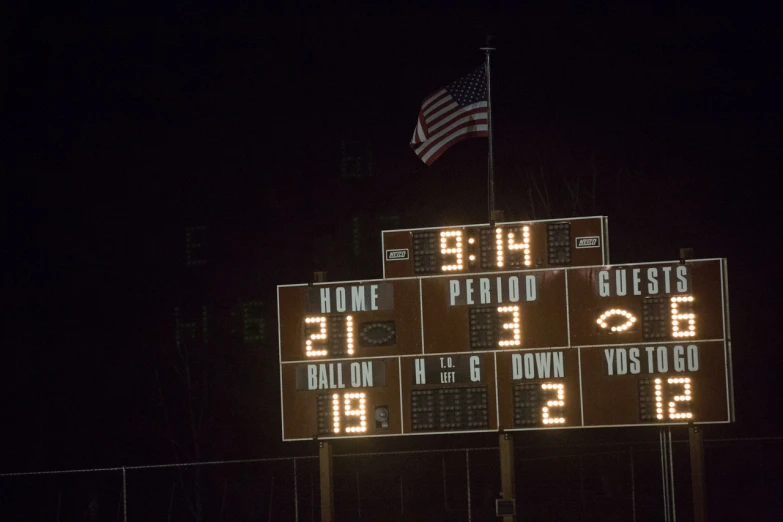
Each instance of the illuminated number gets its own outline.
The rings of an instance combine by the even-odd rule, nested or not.
[[[660,420],[664,419],[663,408],[663,398],[662,383],[661,379],[655,379],[655,396],[656,418]]]
[[[512,231],[507,232],[504,239],[504,229],[500,227],[496,228],[495,232],[496,252],[497,252],[496,261],[497,267],[502,268],[506,264],[505,253],[506,248],[510,253],[520,253],[522,262],[513,264],[524,264],[524,266],[531,266],[532,262],[530,243],[530,229],[528,225],[521,228],[521,241],[517,241],[517,235]]]
[[[496,230],[496,238],[497,260],[497,267],[504,267],[504,248],[503,233],[502,228],[498,227]]]
[[[354,325],[352,316],[345,316],[345,327],[346,335],[345,333],[346,341],[346,348],[348,355],[353,355],[354,351],[354,338],[355,340],[354,331]]]
[[[692,399],[691,390],[691,378],[667,378],[668,389],[674,386],[681,386],[682,395],[678,395],[664,394],[662,379],[658,378],[654,380],[655,386],[655,396],[656,418],[661,421],[666,417],[665,406],[665,397],[669,397],[668,405],[668,419],[672,420],[687,419],[692,419],[694,415],[690,412],[683,412],[681,411],[686,405],[689,406]]]
[[[692,311],[692,304],[694,300],[694,296],[678,296],[676,297],[671,297],[671,309],[672,331],[673,337],[692,337],[696,335],[696,326],[695,315]],[[684,312],[681,308],[682,304],[690,309]]]
[[[453,255],[454,264],[445,264],[440,267],[444,271],[458,271],[463,269],[463,254],[462,231],[458,230],[459,231],[444,231],[440,232],[440,250],[443,257],[450,255]],[[454,240],[452,245],[449,245],[449,241],[450,237]]]
[[[623,332],[632,327],[637,320],[631,313],[621,309],[610,309],[602,314],[596,322],[601,329],[611,328],[611,332]],[[626,321],[622,324],[609,327],[608,319],[614,316],[619,316],[625,318]]]
[[[309,325],[314,325],[318,331],[310,334],[306,341],[306,357],[321,357],[327,355],[326,345],[327,333],[327,324],[325,316],[317,316],[315,317],[305,317],[305,323]],[[317,350],[316,346],[322,348]],[[312,328],[306,330],[306,332],[312,329]]]
[[[691,378],[668,378],[667,381],[670,387],[677,385],[681,386],[682,395],[673,395],[672,399],[669,403],[669,419],[691,419],[693,416],[691,412],[682,412],[678,410],[685,406],[686,401],[690,407],[691,395]]]
[[[565,384],[557,381],[550,381],[541,383],[521,382],[515,384],[513,393],[514,401],[514,426],[523,428],[543,425],[545,426],[566,424],[566,420],[564,416],[565,400]]]
[[[357,421],[354,426],[350,426],[346,428],[346,432],[367,432],[366,412],[365,393],[350,393],[345,395],[344,413],[347,418],[355,417]],[[358,402],[358,407],[353,406],[354,401]]]
[[[326,316],[312,316],[305,318],[305,353],[307,357],[324,357],[329,355],[329,349],[330,345],[336,356],[342,354],[342,349],[340,336],[334,336],[330,340],[328,322]],[[345,353],[353,356],[355,343],[354,321],[352,316],[349,315],[344,317],[344,327]],[[332,317],[332,320],[341,321],[341,317]],[[332,324],[333,329],[336,325]]]
[[[334,394],[332,403],[333,417],[333,433],[340,433],[340,409],[339,394]]]
[[[367,431],[366,412],[366,393],[358,392],[360,393],[344,393],[343,403],[341,406],[340,394],[334,393],[332,398],[333,433],[340,433],[342,428],[342,420],[352,421],[352,425],[345,427],[345,433],[362,433]]]
[[[555,393],[555,399],[547,400],[544,406],[541,407],[541,415],[543,424],[547,425],[552,424],[565,424],[565,418],[561,416],[553,416],[558,414],[562,414],[562,409],[565,405],[565,385],[561,383],[543,383],[540,387],[544,390],[550,391]],[[556,413],[552,410],[554,408],[560,409]]]
[[[502,314],[511,314],[511,322],[502,323],[502,328],[505,330],[512,330],[512,338],[504,340],[500,340],[498,344],[500,347],[513,346],[518,346],[521,344],[521,340],[520,317],[519,306],[506,306],[504,307],[498,307],[497,311]]]
[[[508,247],[510,251],[519,251],[523,254],[524,264],[526,266],[531,266],[530,243],[530,235],[528,226],[524,226],[522,229],[522,242],[515,242],[515,237],[513,233],[508,233]]]

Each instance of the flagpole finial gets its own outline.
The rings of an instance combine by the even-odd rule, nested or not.
[[[495,36],[487,34],[485,38],[485,43],[484,47],[482,47],[479,49],[488,53],[496,50],[493,46],[492,48],[491,42],[494,37]]]

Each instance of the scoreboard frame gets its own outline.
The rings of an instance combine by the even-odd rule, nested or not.
[[[710,424],[729,423],[734,421],[734,400],[733,377],[728,301],[728,288],[726,260],[722,258],[703,259],[683,261],[655,262],[579,267],[528,269],[511,272],[492,272],[420,276],[392,279],[336,282],[290,285],[278,285],[278,319],[280,378],[282,437],[284,441],[367,437],[384,437],[393,436],[496,432],[500,429],[507,432],[552,429],[569,429],[603,427],[638,426],[661,426],[682,425],[691,422],[698,424]],[[718,282],[720,297],[720,336],[716,338],[708,338],[651,340],[637,339],[633,341],[605,342],[576,344],[572,343],[571,318],[574,302],[569,302],[569,296],[572,292],[570,286],[576,278],[572,275],[569,283],[569,274],[582,272],[590,274],[604,271],[653,268],[657,266],[675,267],[682,264],[696,266],[704,263],[716,263],[719,268]],[[472,279],[484,276],[499,279],[510,274],[543,275],[555,272],[564,272],[567,321],[568,334],[566,343],[561,346],[545,346],[501,348],[454,351],[428,351],[424,335],[429,321],[425,319],[424,308],[423,286],[428,283],[436,283],[440,280]],[[281,291],[286,294],[296,290],[292,287],[303,289],[305,293],[312,288],[334,287],[350,285],[366,285],[370,283],[416,286],[406,281],[418,281],[419,317],[418,328],[421,332],[422,338],[415,350],[407,350],[403,353],[393,353],[386,347],[376,356],[360,353],[354,356],[334,358],[330,357],[294,360],[283,351],[284,338],[291,333],[283,333],[281,318]],[[390,370],[388,371],[387,386],[396,386],[397,390],[386,390],[386,395],[396,391],[399,396],[399,403],[387,401],[385,414],[390,417],[389,428],[395,428],[394,432],[342,434],[338,435],[321,433],[295,434],[289,429],[289,437],[286,433],[286,402],[290,408],[294,403],[298,421],[310,422],[317,412],[313,411],[304,412],[305,406],[286,399],[286,391],[291,394],[290,374],[297,365],[308,365],[329,364],[329,372],[334,372],[334,364],[346,362],[385,361]],[[722,406],[709,407],[712,417],[706,420],[697,418],[668,419],[646,422],[613,422],[594,424],[585,422],[585,401],[593,400],[582,390],[583,380],[589,382],[584,373],[583,364],[587,364],[592,368],[590,378],[597,379],[598,369],[602,365],[605,378],[610,365],[610,352],[613,358],[617,353],[617,365],[620,360],[619,354],[623,352],[626,363],[630,358],[637,364],[637,373],[636,380],[646,378],[654,379],[643,386],[649,386],[648,394],[658,393],[653,391],[656,384],[654,380],[662,375],[670,380],[669,386],[678,386],[682,389],[691,388],[690,381],[691,374],[685,370],[683,381],[671,383],[671,379],[682,378],[676,373],[639,373],[638,366],[645,366],[644,357],[649,356],[651,365],[657,356],[659,365],[664,360],[666,365],[684,365],[688,354],[691,350],[690,346],[694,346],[704,362],[701,369],[707,368],[714,379],[707,382],[693,383],[693,389],[705,405],[715,393],[725,385],[725,401]],[[411,405],[413,388],[411,378],[416,359],[428,360],[439,357],[443,366],[443,358],[464,357],[477,356],[483,360],[484,373],[480,376],[489,398],[494,390],[494,408],[490,397],[487,409],[488,422],[486,428],[427,431],[413,431]],[[569,425],[535,426],[523,427],[515,425],[507,425],[508,421],[515,413],[513,401],[506,389],[501,395],[501,387],[513,388],[514,382],[500,384],[499,379],[507,376],[518,369],[512,369],[507,363],[499,365],[499,359],[511,359],[514,354],[520,354],[520,360],[534,358],[541,354],[544,359],[548,353],[556,359],[559,352],[561,358],[577,359],[577,366],[580,420],[569,420]],[[455,383],[449,389],[470,387],[465,375],[473,369],[458,368],[454,366],[454,372],[441,372],[455,375],[440,383]],[[565,390],[566,400],[574,398],[573,362],[566,366],[563,382],[570,382]],[[354,407],[360,405],[346,399],[344,413],[349,414]],[[618,374],[613,382],[627,381],[632,379],[631,374],[621,378]],[[424,389],[438,390],[448,388],[434,384]],[[607,299],[620,299],[607,290]],[[346,395],[353,390],[349,387],[338,392]],[[723,376],[718,383],[715,378],[718,369]],[[624,386],[626,391],[636,389],[626,382]],[[650,395],[648,402],[659,400],[657,396]],[[373,388],[366,389],[362,388],[360,393],[372,392]],[[344,369],[345,381],[348,382],[348,369]],[[692,270],[687,270],[689,286]],[[606,389],[598,395],[606,398]],[[659,383],[664,389],[664,395],[667,382]],[[641,392],[637,402],[641,409]],[[339,407],[342,415],[342,395]],[[536,384],[543,379],[533,378]],[[714,416],[721,412],[721,419]],[[589,278],[591,284],[599,284]],[[709,291],[716,296],[715,289]],[[352,401],[359,401],[358,395]],[[687,290],[693,291],[692,284]],[[637,283],[632,280],[632,288]],[[718,308],[716,303],[712,313]],[[600,351],[604,353],[600,356],[596,355]],[[307,393],[318,394],[312,390]],[[596,292],[604,290],[596,288]],[[283,368],[291,366],[291,370]],[[310,416],[308,420],[302,416]],[[646,346],[647,354],[643,353]],[[298,343],[302,346],[300,337]],[[364,394],[361,399],[363,405]],[[607,377],[604,381],[610,382]],[[555,390],[551,393],[560,393]],[[664,294],[670,296],[676,294]],[[399,432],[395,429],[399,426]]]

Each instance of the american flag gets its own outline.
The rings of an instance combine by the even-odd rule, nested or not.
[[[451,146],[458,142],[471,137],[484,137],[488,135],[488,119],[487,86],[484,66],[482,65],[467,75],[453,82],[426,98],[422,105],[410,145],[418,157],[429,166]]]

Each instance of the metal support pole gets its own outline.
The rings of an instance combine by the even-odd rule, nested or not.
[[[127,492],[126,488],[127,484],[126,477],[126,470],[124,466],[122,468],[122,477],[123,499],[123,518],[124,522],[127,522]]]
[[[496,49],[489,46],[490,38],[487,37],[485,46],[480,49],[485,52],[485,70],[487,93],[487,117],[488,139],[488,210],[491,226],[494,226],[495,222],[494,209],[495,211],[494,174],[493,134],[492,123],[491,83],[490,68],[490,53]]]
[[[669,522],[670,518],[669,516],[668,481],[668,473],[667,469],[668,459],[665,444],[665,428],[659,428],[659,441],[661,457],[662,484],[664,513],[664,521]]]
[[[357,499],[357,520],[361,520],[361,501],[360,482],[358,466],[355,472],[356,476]]]
[[[703,442],[703,432],[702,428],[693,424],[689,424],[689,447],[691,471],[691,477],[694,517],[694,522],[703,522],[707,521],[705,472]]]
[[[293,472],[294,492],[295,514],[295,522],[298,522],[299,518],[298,493],[298,487],[297,460],[295,457],[293,460]]]
[[[582,512],[583,515],[587,514],[584,483],[584,479],[583,458],[581,454],[579,457],[579,467],[580,489],[580,496]]]
[[[502,498],[505,500],[511,500],[515,499],[515,486],[514,445],[513,436],[509,433],[501,433],[499,436],[500,458]],[[515,518],[514,516],[503,516],[503,522],[513,522]]]
[[[329,441],[319,441],[319,448],[320,480],[321,506],[321,522],[334,522],[334,502],[333,479],[333,462],[332,447]]]
[[[227,492],[227,479],[224,479],[224,484],[221,498],[220,513],[220,522],[223,522],[224,518],[225,510],[225,503]],[[170,521],[171,508],[169,510],[169,519]],[[294,468],[294,477],[296,477],[296,471]],[[170,498],[170,505],[172,503]]]
[[[173,507],[175,488],[176,486],[176,482],[172,482],[172,487],[170,497],[169,507],[167,515],[167,522],[171,522],[171,518]],[[118,510],[118,514],[117,519],[119,519],[119,508]]]
[[[636,522],[636,518],[635,493],[635,475],[634,464],[633,447],[631,446],[629,451],[630,455],[630,469],[631,489],[632,511],[632,518],[633,522]]]
[[[467,486],[466,490],[467,496],[468,520],[468,522],[472,521],[471,491],[470,482],[470,467],[469,450],[465,449],[466,461],[466,476]]]
[[[676,522],[676,514],[675,491],[672,440],[670,427],[663,427],[659,429],[659,438],[661,453],[663,495],[664,499],[665,521],[669,521]]]
[[[319,441],[319,457],[320,479],[321,507],[321,522],[334,522],[333,463],[332,447],[329,441]],[[316,271],[313,275],[313,281],[322,283],[326,281],[326,271]]]
[[[275,476],[273,473],[270,487],[270,496],[269,500],[268,509],[267,522],[272,522],[273,505],[274,495]]]
[[[670,478],[670,489],[671,507],[671,511],[672,521],[676,522],[676,514],[675,491],[673,455],[672,442],[671,431],[671,427],[667,427],[668,445],[668,449],[669,463],[668,463]]]
[[[400,493],[400,505],[401,513],[402,514],[404,519],[404,498],[403,481],[403,477],[401,472],[399,479]]]
[[[446,456],[442,455],[442,478],[443,490],[444,512],[448,511],[447,492],[446,474],[445,465],[445,457]]]

